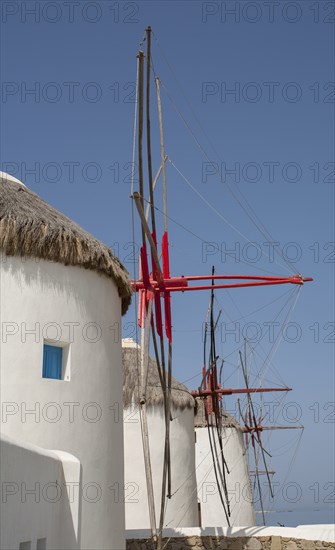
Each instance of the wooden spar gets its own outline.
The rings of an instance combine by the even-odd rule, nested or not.
[[[150,112],[150,86],[151,64],[151,28],[149,25],[146,30],[147,48],[146,85],[146,114],[147,136],[147,153],[148,171],[149,193],[150,200],[147,206],[145,217],[147,222],[149,217],[149,210],[151,214],[152,240],[157,253],[156,225],[155,218],[154,191],[163,166],[161,165],[153,182],[151,147],[151,135]],[[164,366],[164,374],[163,376],[159,355],[155,331],[153,329],[153,341],[157,368],[163,393],[165,393],[165,366]],[[154,273],[160,270],[159,263],[157,263],[158,253],[152,264],[152,268]],[[163,354],[163,365],[165,364],[164,355],[164,348],[160,348]],[[147,349],[149,346],[149,340],[147,343]]]
[[[244,363],[246,370],[246,374],[248,381],[250,375],[248,375],[247,364],[247,342],[245,337],[244,339]],[[250,366],[249,372],[251,373],[251,368]]]
[[[152,168],[151,145],[151,136],[150,113],[150,90],[151,58],[151,28],[149,25],[146,30],[147,48],[146,80],[146,108],[147,148],[148,174],[149,187],[150,205],[151,212],[152,230],[155,239],[156,232],[155,215],[154,201],[154,197],[153,190],[154,192],[153,181]]]
[[[168,351],[168,375],[167,386],[165,381],[165,441],[164,458],[161,501],[161,509],[159,529],[159,539],[160,545],[162,534],[164,521],[165,507],[165,497],[171,498],[171,475],[170,452],[170,428],[171,406],[171,393],[172,371],[172,347],[171,338],[169,338]],[[167,239],[167,202],[165,152],[161,104],[159,80],[157,76],[155,80],[157,100],[160,141],[161,159],[163,186],[163,199],[164,235]],[[169,267],[164,262],[164,254],[163,256],[163,264],[164,276],[171,276],[165,272]],[[167,314],[167,302],[170,299],[168,293],[165,296],[165,314]],[[167,331],[167,322],[165,326]]]
[[[195,397],[200,397],[208,395],[216,394],[223,395],[244,394],[263,393],[267,392],[288,391],[292,391],[292,388],[265,388],[261,387],[262,388],[224,388],[212,389],[214,390],[208,389],[204,390],[200,389],[197,391],[192,389],[191,394]]]
[[[262,471],[260,469],[257,473],[259,474],[257,475],[266,475],[266,471]],[[276,472],[273,470],[268,470],[268,474],[270,475],[274,475]],[[256,475],[256,472],[254,471],[249,471],[249,475]]]
[[[212,438],[210,431],[211,426],[207,420],[207,427],[211,452],[212,455],[214,472],[220,499],[225,515],[228,526],[230,527],[230,522],[228,512],[222,493],[219,481],[218,469],[220,470],[218,467],[217,462],[215,459],[214,454],[214,450]],[[215,439],[213,436],[213,440]]]
[[[161,501],[160,518],[157,545],[157,550],[162,550],[163,525],[164,521],[165,503],[166,483],[167,469],[166,458],[166,428],[165,430],[164,456],[163,463],[163,474],[162,478]],[[164,341],[162,336],[160,339],[161,346],[162,366],[162,376],[163,382],[162,386],[164,399],[164,409],[165,425],[166,427],[167,410],[166,387],[166,377],[165,362],[165,358]]]
[[[229,518],[230,516],[230,505],[227,486],[226,475],[226,471],[229,475],[229,471],[223,450],[221,423],[221,418],[219,423],[219,406],[218,395],[214,396],[215,412],[215,420],[220,450],[220,456],[222,464],[221,472],[223,480],[223,486],[227,507],[227,512]],[[211,348],[210,361],[215,363],[212,371],[213,375],[213,385],[215,388],[218,386],[217,373],[216,345],[215,336],[216,323],[214,320],[214,279],[212,279],[211,302],[211,316],[210,320],[211,328]],[[216,267],[212,266],[212,275],[214,278]],[[229,526],[229,519],[228,524]]]
[[[199,389],[200,395],[203,387],[206,393],[204,397],[205,414],[211,455],[212,455],[213,466],[218,492],[225,516],[228,526],[230,526],[230,506],[227,488],[226,477],[226,472],[229,473],[223,450],[222,437],[222,428],[221,419],[218,418],[219,412],[219,404],[218,395],[212,391],[217,385],[216,363],[218,358],[215,347],[215,334],[216,322],[214,322],[214,313],[213,309],[214,297],[214,290],[212,288],[206,320],[203,355],[203,377]],[[208,331],[210,346],[208,358],[210,367],[207,370],[207,335]],[[219,449],[217,449],[216,440],[216,435],[218,439]],[[212,286],[214,283],[214,279],[212,279]],[[213,267],[212,274],[215,272]],[[214,418],[211,414],[214,413]]]
[[[148,363],[148,355],[152,313],[152,300],[149,300],[147,307],[147,313],[144,326],[141,330],[141,351],[140,394],[140,414],[142,439],[146,480],[149,513],[152,536],[156,541],[157,537],[154,495],[150,452],[146,404],[146,382]],[[144,55],[141,51],[138,53],[139,65],[139,116],[138,139],[139,182],[139,187],[140,191],[139,200],[139,204],[143,212],[144,196],[143,165],[142,153],[143,127],[144,75]],[[142,243],[144,256],[146,256],[146,232],[142,223]],[[143,309],[141,314],[145,315]]]
[[[152,255],[156,264],[157,270],[162,280],[163,278],[163,274],[160,266],[160,262],[158,256],[157,250],[148,225],[145,216],[141,200],[139,193],[134,192],[132,197],[134,199],[141,221],[142,230],[146,236],[149,242],[151,250]]]
[[[171,469],[170,436],[170,432],[171,410],[171,399],[172,377],[172,344],[170,341],[168,344],[168,375],[167,398],[167,413],[168,411],[167,426],[168,428],[166,437],[167,441],[167,479],[168,483],[167,490],[167,498],[171,499]]]
[[[265,521],[264,506],[263,502],[262,493],[259,475],[257,473],[259,468],[258,467],[258,455],[256,452],[255,446],[253,445],[252,444],[254,454],[256,470],[256,473],[255,480],[257,480],[258,489],[259,493],[259,497],[262,515],[263,523],[263,525],[265,525]],[[266,466],[267,477],[269,480],[269,476],[267,467]],[[271,485],[270,481],[270,489],[272,495]]]
[[[163,186],[163,201],[164,223],[164,232],[168,231],[167,230],[167,206],[166,183],[166,173],[165,158],[164,137],[163,132],[162,113],[161,104],[160,89],[159,78],[156,76],[155,80],[157,96],[158,113],[159,125],[160,137],[161,159],[162,170]]]
[[[277,425],[275,426],[260,426],[252,427],[246,426],[242,428],[242,432],[247,433],[252,433],[266,431],[281,429],[281,430],[288,429],[304,429],[304,426],[300,425],[289,426],[281,425]]]
[[[163,274],[160,265],[156,246],[147,223],[142,205],[140,199],[139,195],[136,191],[133,196],[141,221],[142,229],[147,237],[150,245],[151,253],[156,265],[156,270],[158,279],[163,279]],[[166,409],[166,379],[165,362],[165,358],[164,341],[162,335],[160,338],[161,364],[161,370],[162,378],[163,382],[162,387],[164,398],[164,409]]]
[[[154,329],[151,331],[153,343],[157,368],[161,385],[162,388],[163,386],[163,381],[162,370],[159,355],[157,341],[155,330]]]
[[[148,503],[150,522],[152,535],[155,541],[157,537],[154,495],[150,451],[147,419],[146,402],[146,397],[145,393],[146,387],[146,379],[148,364],[148,350],[150,334],[152,311],[152,302],[150,299],[148,306],[147,316],[145,326],[142,330],[141,335],[141,353],[140,392],[140,415],[142,431],[142,438],[147,489]]]
[[[162,166],[161,164],[157,172],[157,173],[153,182],[153,191],[155,190],[158,180],[162,171]],[[146,220],[148,222],[150,207],[150,203],[148,203],[147,206],[145,214]],[[164,159],[166,163],[166,161],[168,158],[167,154]]]
[[[142,151],[143,129],[143,84],[144,86],[143,77],[143,71],[144,55],[142,51],[139,51],[137,56],[139,61],[139,111],[138,136],[138,153],[139,175],[139,188],[142,206],[143,207],[144,186],[143,183],[143,164]],[[145,245],[145,234],[142,226],[142,241],[144,247]]]
[[[152,300],[150,300],[148,304],[147,316],[145,326],[141,331],[141,348],[140,353],[141,359],[141,363],[140,396],[140,403],[146,401],[146,384],[147,374],[149,355],[149,345],[151,324],[152,308]]]

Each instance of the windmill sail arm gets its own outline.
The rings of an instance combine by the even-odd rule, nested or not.
[[[218,280],[222,280],[243,281],[241,282],[232,282],[222,284],[189,286],[188,282],[197,281],[204,281],[212,279],[212,276],[186,276],[165,278],[160,281],[152,280],[150,282],[154,290],[158,290],[163,285],[165,290],[173,292],[180,291],[192,291],[218,289],[231,288],[237,288],[286,284],[295,284],[302,285],[306,282],[314,280],[311,278],[304,278],[299,275],[288,277],[270,277],[254,276],[232,275],[227,276],[223,275],[213,277]],[[135,290],[140,290],[144,285],[143,281],[133,281],[133,286]],[[137,208],[142,207],[138,193],[134,193],[133,196],[135,200]],[[151,247],[153,246],[152,239],[148,238]],[[139,213],[142,221],[140,210]],[[143,213],[144,221],[145,218]]]
[[[293,388],[235,388],[237,389],[231,388],[219,388],[211,390],[212,389],[201,389],[200,387],[199,391],[192,391],[191,394],[195,397],[199,397],[215,393],[216,394],[223,395],[244,394],[261,393],[268,392],[287,391],[291,391]]]

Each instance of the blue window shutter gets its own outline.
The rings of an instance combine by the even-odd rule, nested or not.
[[[63,351],[61,347],[52,346],[44,343],[43,356],[43,378],[48,378],[62,380],[62,351]]]

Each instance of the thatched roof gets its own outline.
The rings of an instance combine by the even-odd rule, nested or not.
[[[122,349],[123,371],[123,397],[124,407],[128,407],[133,402],[137,403],[139,398],[138,391],[138,368],[140,360],[140,349],[134,347],[124,348]],[[163,396],[156,362],[150,357],[149,362],[146,401],[148,407],[159,406],[163,404]],[[171,394],[172,404],[177,408],[182,409],[189,408],[194,409],[195,401],[186,386],[179,382],[172,376],[172,389]]]
[[[195,421],[194,423],[195,427],[207,427],[207,422],[205,417],[204,400],[198,397],[196,399],[196,408]],[[231,428],[232,427],[241,430],[241,427],[238,421],[232,416],[225,411],[222,415],[222,426]],[[213,424],[215,421],[213,416],[213,418]]]
[[[13,177],[0,172],[0,247],[8,256],[16,256],[35,257],[67,265],[78,266],[98,272],[112,279],[117,286],[119,295],[122,300],[122,314],[126,312],[130,303],[132,291],[127,271],[109,248],[68,218],[51,206]]]

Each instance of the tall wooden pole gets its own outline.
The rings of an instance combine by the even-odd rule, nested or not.
[[[139,177],[139,191],[141,203],[143,209],[144,201],[144,187],[143,164],[143,116],[144,82],[143,75],[144,55],[142,51],[139,51],[137,56],[139,61],[139,84],[138,97],[139,105],[138,128],[138,155]],[[142,226],[142,243],[145,247],[145,234]]]
[[[145,323],[141,333],[140,373],[139,403],[140,407],[140,414],[144,459],[149,513],[151,529],[154,540],[158,539],[157,538],[155,507],[150,452],[146,405],[146,383],[148,364],[148,354],[150,335],[152,312],[152,301],[150,300],[148,305]],[[139,189],[138,204],[143,214],[144,195],[143,154],[143,129],[144,107],[144,54],[140,50],[138,54],[139,64],[139,113],[138,136],[138,153],[139,175]],[[146,233],[142,222],[142,243],[145,250],[146,248]]]
[[[166,182],[166,175],[165,158],[164,137],[163,130],[162,113],[160,91],[160,87],[159,78],[156,76],[155,80],[157,95],[158,115],[160,135],[161,160],[162,167],[163,189],[163,201],[164,223],[164,232],[168,231],[167,230],[167,205]]]
[[[146,384],[148,364],[148,352],[150,336],[152,309],[152,300],[149,300],[147,315],[144,328],[142,328],[141,339],[141,359],[140,363],[141,367],[140,376],[140,386],[139,390],[140,400],[140,414],[142,433],[142,438],[144,457],[148,503],[150,523],[152,535],[154,540],[157,540],[156,520],[155,511],[155,504],[150,452],[148,426],[147,420],[146,399]]]
[[[157,549],[161,550],[163,529],[165,512],[165,501],[166,497],[171,498],[171,468],[170,445],[170,430],[171,408],[171,393],[172,371],[172,348],[171,341],[169,341],[168,352],[168,378],[166,384],[166,379],[165,368],[163,371],[163,383],[165,414],[165,441],[164,458],[162,482],[161,507]],[[167,233],[167,202],[166,175],[164,138],[160,90],[159,78],[156,76],[155,81],[157,97],[158,115],[160,138],[161,161],[163,185],[163,204],[164,226],[164,233]]]
[[[154,194],[153,177],[152,168],[151,145],[151,136],[150,113],[150,86],[151,64],[151,28],[149,25],[146,30],[147,53],[146,66],[146,107],[147,149],[148,174],[149,186],[150,205],[152,226],[152,230],[154,237],[154,241],[156,238],[155,210],[154,205]]]

